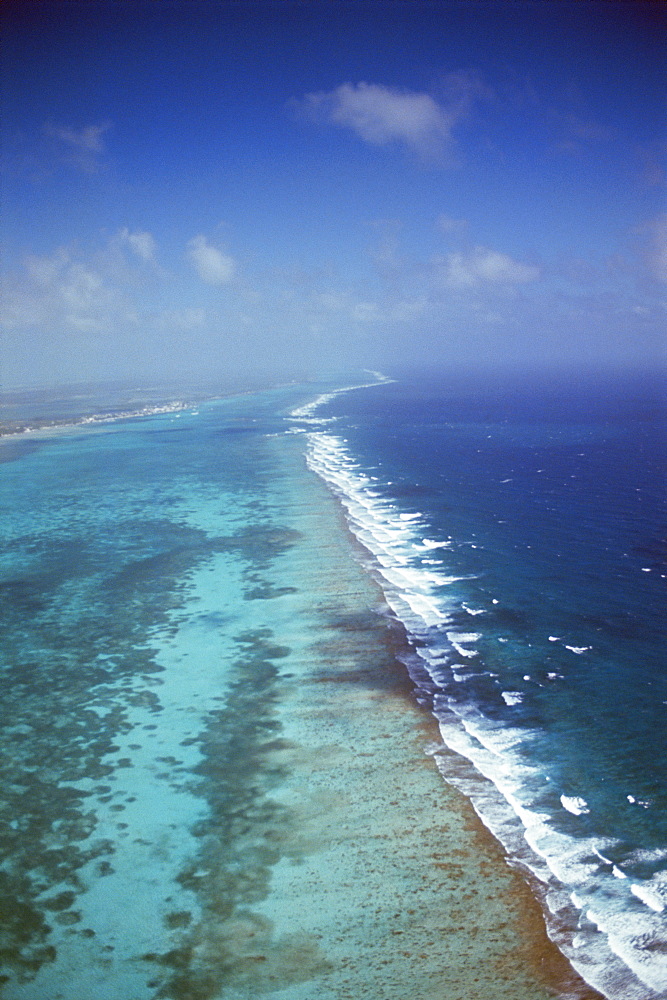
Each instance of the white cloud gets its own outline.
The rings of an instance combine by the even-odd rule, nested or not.
[[[429,310],[429,303],[428,299],[425,295],[421,295],[416,298],[401,300],[393,304],[387,311],[387,320],[400,323],[412,323],[424,316]]]
[[[437,226],[444,234],[459,233],[467,229],[468,224],[468,220],[464,219],[455,219],[445,214],[440,214],[437,219]]]
[[[100,157],[106,150],[103,136],[111,127],[111,122],[106,122],[99,125],[90,125],[77,130],[69,127],[55,126],[50,123],[46,123],[43,128],[44,134],[56,141],[61,150],[66,153],[66,159],[74,165],[87,172],[93,172],[98,169]]]
[[[355,322],[364,324],[376,322],[382,318],[381,310],[376,302],[358,299],[352,293],[344,291],[338,292],[328,291],[314,294],[313,304],[317,312],[321,315],[338,313]]]
[[[30,278],[39,286],[47,286],[54,282],[59,275],[70,261],[70,254],[61,247],[49,256],[29,256],[25,262],[25,268]]]
[[[222,252],[208,243],[205,236],[199,235],[188,242],[188,256],[201,280],[211,285],[220,285],[229,283],[234,276],[235,268],[235,263],[232,257]]]
[[[301,108],[317,119],[342,127],[350,128],[365,142],[381,146],[396,142],[427,159],[440,159],[452,143],[451,131],[456,124],[468,111],[473,99],[480,91],[479,84],[464,74],[454,74],[450,77],[447,104],[440,103],[428,94],[404,90],[363,82],[357,84],[345,83],[332,91],[308,94],[300,104]]]
[[[103,281],[100,275],[77,263],[73,263],[68,267],[58,288],[58,294],[67,308],[74,315],[89,314],[95,310],[106,293]]]
[[[466,253],[460,252],[451,253],[435,260],[438,270],[447,285],[456,288],[469,288],[487,285],[514,285],[528,283],[538,279],[541,273],[536,266],[522,263],[505,254],[485,247],[478,246]]]
[[[156,252],[156,243],[151,233],[139,231],[134,233],[130,232],[128,228],[123,228],[119,233],[119,238],[122,243],[127,245],[137,257],[148,262],[155,260]]]
[[[103,273],[91,264],[74,259],[67,250],[59,249],[49,255],[28,257],[24,263],[23,272],[8,278],[5,289],[5,321],[7,328],[16,330],[37,327],[42,331],[59,330],[77,333],[106,334],[118,325],[136,324],[136,315],[122,291],[110,284]]]
[[[355,304],[352,309],[352,318],[358,322],[366,323],[373,322],[377,322],[381,317],[380,310],[376,302],[361,301]]]
[[[357,298],[352,292],[329,292],[314,293],[310,301],[310,314],[320,320],[335,316],[344,317],[346,321],[364,325],[376,325],[382,323],[401,323],[412,322],[421,317],[428,310],[428,300],[423,296],[411,299],[400,299],[392,301],[382,297],[377,301]]]

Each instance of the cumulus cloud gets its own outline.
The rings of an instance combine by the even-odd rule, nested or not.
[[[30,255],[24,262],[22,271],[8,278],[4,290],[4,321],[8,330],[18,330],[34,327],[41,331],[56,330],[72,333],[102,335],[119,326],[136,323],[136,314],[123,292],[112,284],[102,271],[89,262],[76,259],[66,249],[59,249],[48,255]]]
[[[438,102],[430,94],[410,91],[364,82],[356,84],[344,83],[333,91],[308,94],[298,106],[312,118],[354,131],[363,141],[380,146],[398,142],[425,159],[441,159],[452,144],[452,129],[467,113],[475,96],[481,92],[478,83],[465,74],[453,74],[448,81],[446,102]]]
[[[150,262],[155,260],[156,252],[156,243],[151,233],[142,231],[132,232],[127,228],[123,228],[119,233],[119,239],[121,243],[127,245],[132,252],[143,261]]]
[[[437,226],[444,234],[460,233],[466,229],[468,225],[468,220],[464,219],[455,219],[445,214],[440,214],[437,219]]]
[[[111,122],[105,122],[99,125],[86,126],[78,130],[70,127],[57,126],[47,122],[43,128],[44,134],[50,138],[55,140],[68,162],[87,172],[93,172],[98,169],[100,158],[105,151],[104,135],[111,127]]]
[[[517,261],[508,255],[477,245],[473,250],[466,252],[454,252],[436,260],[437,268],[447,285],[454,288],[471,288],[487,285],[514,285],[523,284],[537,280],[541,274],[536,266]]]
[[[189,241],[187,254],[201,280],[208,284],[215,285],[227,284],[232,280],[235,270],[235,263],[233,258],[208,243],[205,235],[198,235]]]

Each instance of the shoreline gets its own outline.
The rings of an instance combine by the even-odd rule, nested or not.
[[[289,380],[255,386],[220,388],[214,392],[196,388],[177,399],[176,392],[159,393],[153,403],[147,403],[139,407],[133,407],[131,403],[145,398],[145,393],[135,389],[132,394],[133,399],[128,399],[126,394],[116,395],[115,402],[109,404],[111,412],[91,413],[89,408],[85,408],[79,415],[70,415],[55,419],[42,417],[31,422],[26,418],[3,419],[0,414],[0,441],[19,439],[25,435],[29,436],[58,431],[74,431],[80,428],[94,429],[111,423],[145,418],[195,409],[204,405],[285,388],[289,388],[300,383]],[[0,393],[0,412],[13,404],[3,402],[1,398],[16,395],[21,395],[21,391]],[[56,401],[67,401],[70,397],[66,391],[55,397]],[[24,390],[28,394],[38,394],[43,390]]]
[[[307,614],[316,606],[320,622],[316,648],[305,651],[308,663],[280,710],[282,748],[275,751],[274,761],[289,777],[273,794],[299,817],[294,831],[282,831],[282,859],[272,867],[269,895],[256,909],[271,924],[273,941],[315,931],[317,974],[305,992],[295,983],[278,991],[283,1000],[306,1000],[316,977],[319,997],[402,997],[531,1000],[559,997],[571,1000],[600,1000],[600,994],[582,980],[547,936],[543,913],[523,874],[511,868],[501,845],[485,827],[464,795],[445,782],[425,748],[440,739],[436,719],[416,702],[414,685],[399,657],[405,638],[398,624],[389,622],[373,610],[384,601],[380,589],[361,565],[361,548],[348,528],[342,509],[315,473],[308,492],[318,498],[308,511],[302,491],[294,499],[301,509],[294,525],[301,534],[299,568],[308,579]],[[278,962],[274,946],[265,948],[264,989],[271,964]],[[273,638],[278,642],[290,640],[274,627]]]
[[[170,413],[180,413],[201,404],[196,402],[190,403],[175,400],[173,403],[148,407],[133,411],[121,411],[112,415],[94,414],[75,419],[69,418],[64,418],[60,421],[38,424],[31,426],[26,423],[14,422],[21,425],[14,427],[0,423],[0,442],[7,440],[14,441],[29,436],[46,436],[58,432],[73,432],[79,429],[95,429],[120,421],[144,419]]]
[[[100,796],[79,834],[108,837],[111,863],[84,862],[80,835],[71,865],[77,889],[45,903],[67,909],[46,918],[55,948],[35,980],[14,984],[13,1000],[40,995],[91,1000],[102,991],[112,1000],[131,995],[178,1000],[254,1000],[268,994],[279,1000],[406,1000],[598,1000],[547,937],[541,910],[523,875],[514,869],[465,796],[443,779],[429,748],[440,741],[436,720],[418,701],[402,655],[407,639],[400,625],[382,614],[384,599],[335,496],[305,462],[303,434],[262,433],[234,452],[251,484],[237,495],[233,480],[214,479],[192,500],[176,491],[162,529],[167,555],[182,532],[183,555],[154,569],[150,558],[135,583],[155,584],[158,606],[146,605],[139,648],[128,632],[131,671],[88,691],[72,690],[73,706],[105,731],[92,762],[79,761],[79,743],[72,743],[68,767],[83,766],[81,811],[90,792]],[[127,601],[138,594],[122,565],[114,574]],[[143,485],[129,480],[129,499],[143,497]]]
[[[344,431],[332,434],[324,431],[313,433],[307,463],[322,478],[340,504],[369,574],[376,579],[393,616],[406,626],[411,649],[407,656],[399,656],[420,692],[417,699],[438,719],[440,738],[431,750],[445,779],[462,792],[493,837],[502,845],[510,863],[521,871],[540,902],[549,936],[596,995],[644,1000],[662,995],[662,937],[658,921],[641,920],[641,914],[624,929],[613,908],[616,885],[603,886],[599,896],[594,864],[588,868],[586,852],[603,857],[604,843],[593,853],[585,838],[572,839],[578,848],[576,878],[568,879],[566,866],[570,858],[570,839],[549,838],[548,815],[541,816],[540,802],[524,812],[520,791],[513,795],[515,780],[523,793],[521,758],[508,753],[492,721],[486,729],[464,697],[459,711],[455,681],[467,679],[468,663],[462,658],[477,655],[477,649],[461,648],[454,640],[472,645],[485,637],[472,631],[464,611],[474,615],[492,607],[482,586],[479,598],[458,587],[451,604],[438,587],[464,579],[467,565],[459,569],[461,577],[452,576],[447,564],[432,573],[417,566],[440,561],[419,557],[423,550],[448,546],[446,529],[435,535],[421,525],[421,515],[414,513],[409,488],[406,505],[401,502],[401,486],[387,492],[376,484],[374,457],[356,458],[353,447],[348,448]],[[639,935],[643,930],[656,943],[653,955],[647,955]],[[450,492],[446,498],[454,510],[460,498]],[[470,672],[470,678],[484,677],[484,666]],[[494,702],[490,698],[490,718],[496,721]],[[501,583],[496,577],[492,593],[499,594]],[[512,721],[507,711],[501,718],[511,728]],[[381,451],[376,466],[381,469],[385,452]],[[475,565],[472,580],[484,571]],[[450,667],[452,646],[458,654]],[[468,531],[475,535],[475,525],[468,524]],[[502,679],[493,695],[501,694]],[[514,669],[509,657],[504,666]],[[533,833],[544,832],[542,841]],[[657,896],[653,909],[661,905]],[[355,441],[353,422],[350,437]]]
[[[378,593],[378,604],[384,604],[387,612],[388,641],[397,675],[397,689],[404,685],[405,698],[418,713],[417,725],[429,740],[423,752],[433,761],[435,770],[449,790],[457,794],[461,802],[455,803],[469,819],[471,826],[480,837],[485,849],[495,855],[497,862],[514,874],[518,880],[515,889],[521,901],[521,932],[537,949],[536,968],[548,970],[547,981],[558,989],[558,995],[569,1000],[605,1000],[605,996],[583,978],[548,934],[545,910],[547,889],[530,868],[514,859],[476,811],[473,801],[452,779],[461,766],[468,766],[468,762],[444,743],[439,721],[426,701],[430,696],[411,675],[406,661],[415,659],[414,652],[403,624],[388,606],[381,585],[374,575],[373,555],[352,531],[340,502],[335,498],[341,528],[347,536],[353,557]],[[430,684],[430,679],[424,673],[424,680]],[[425,672],[420,664],[418,671]]]

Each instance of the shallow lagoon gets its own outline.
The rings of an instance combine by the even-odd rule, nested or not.
[[[353,997],[538,1000],[554,995],[592,997],[547,941],[537,904],[460,794],[444,783],[427,751],[440,737],[429,716],[416,704],[404,669],[394,656],[403,638],[381,613],[381,595],[362,568],[334,499],[304,464],[305,440],[281,417],[309,394],[293,388],[205,404],[196,412],[171,413],[48,437],[2,467],[2,515],[8,534],[2,558],[3,631],[3,797],[4,995],[11,1000],[131,1000],[278,997],[288,1000]]]

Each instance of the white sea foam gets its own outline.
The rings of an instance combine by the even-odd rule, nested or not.
[[[633,882],[630,887],[631,892],[638,898],[653,910],[657,912],[662,912],[665,908],[665,904],[660,896],[657,892],[645,885],[639,885]]]
[[[442,541],[438,541],[426,538],[422,538],[420,543],[415,543],[415,547],[421,547],[428,550],[443,549],[451,548],[452,543],[451,540]]]
[[[303,419],[308,420],[314,417],[315,411],[328,402],[340,395],[358,389],[369,388],[379,384],[389,383],[394,380],[378,372],[368,372],[373,376],[375,381],[334,389],[329,392],[321,394],[312,401],[294,409],[289,413],[289,417],[293,419]],[[319,420],[331,418],[316,418]]]
[[[455,784],[472,800],[479,815],[512,856],[527,866],[543,885],[551,935],[585,979],[612,1000],[664,1000],[667,976],[659,945],[664,935],[664,925],[656,923],[656,911],[629,917],[627,910],[628,884],[614,865],[600,896],[602,850],[612,846],[612,842],[584,838],[575,840],[552,829],[550,814],[530,807],[525,800],[525,788],[537,775],[515,755],[527,738],[524,730],[505,733],[508,738],[503,746],[498,738],[502,731],[476,728],[480,720],[473,711],[457,721],[447,700],[437,695],[437,713],[444,744],[474,764],[475,772],[453,771],[450,757],[442,764],[435,750],[434,756],[447,780]],[[568,903],[573,902],[582,915],[580,922],[567,923]],[[608,900],[604,915],[593,910],[589,901]],[[479,783],[484,778],[493,783],[490,787]],[[656,942],[655,951],[650,948],[651,941]],[[494,788],[503,796],[495,798]]]
[[[451,642],[468,643],[473,643],[478,641],[482,636],[478,633],[463,633],[450,631],[447,633],[447,637]]]
[[[449,631],[446,634],[448,640],[459,655],[465,658],[474,658],[478,656],[477,650],[467,648],[467,644],[476,642],[481,636],[476,633],[461,633]]]
[[[632,795],[627,795],[626,797],[628,802],[632,804],[636,804],[642,808],[647,809],[651,807],[653,803],[652,800],[646,799],[638,799]]]
[[[563,794],[560,797],[560,801],[565,809],[574,815],[583,815],[589,813],[590,809],[585,799],[579,796],[567,796]]]
[[[634,864],[640,864],[645,863],[656,864],[667,860],[667,848],[658,848],[654,849],[637,849],[632,852],[629,860]]]
[[[482,636],[446,627],[457,610],[481,614],[483,610],[445,599],[445,583],[461,579],[432,571],[433,561],[420,558],[420,554],[452,547],[452,542],[414,534],[424,523],[424,515],[402,510],[368,487],[368,478],[351,462],[343,440],[323,431],[309,433],[308,463],[331,487],[347,511],[351,530],[375,558],[375,569],[389,607],[418,643],[414,654],[436,688],[421,701],[432,703],[445,746],[460,756],[441,758],[436,747],[431,752],[446,778],[469,796],[481,818],[514,858],[530,869],[543,887],[551,934],[583,977],[612,1000],[658,1000],[667,991],[667,976],[661,944],[653,948],[641,942],[663,940],[665,926],[659,925],[667,893],[661,883],[644,883],[637,877],[628,878],[619,865],[630,868],[635,858],[613,863],[606,858],[614,842],[560,832],[554,825],[563,809],[575,816],[585,816],[592,810],[581,795],[554,794],[548,778],[528,762],[524,750],[539,734],[489,721],[474,704],[466,702],[467,683],[480,676],[463,663],[450,664],[452,651],[466,661],[479,654],[470,646]],[[523,701],[523,692],[498,688],[498,696],[509,708]],[[566,648],[579,656],[591,647],[571,645]],[[548,636],[550,642],[563,642],[560,636]],[[547,678],[555,681],[560,675],[552,671]],[[580,917],[574,917],[573,902]]]
[[[460,656],[467,658],[474,658],[478,656],[478,652],[475,650],[471,650],[464,647],[458,643],[452,640],[452,646]]]

